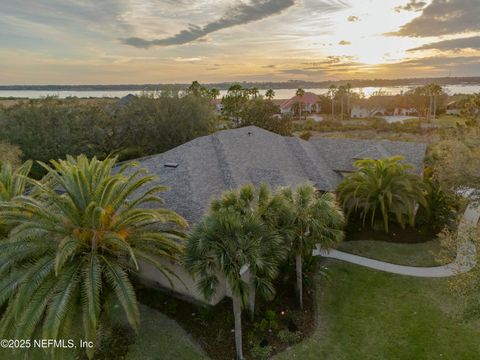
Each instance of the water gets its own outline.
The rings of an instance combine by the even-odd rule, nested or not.
[[[100,90],[94,91],[55,91],[33,90],[0,90],[0,97],[8,97],[29,98],[33,99],[40,98],[47,96],[57,96],[60,98],[72,97],[72,96],[89,98],[88,97],[98,98],[105,97],[116,97],[120,98],[128,94],[141,94],[143,91],[116,90],[112,91],[104,91]],[[353,91],[362,93],[367,97],[376,92],[381,92],[388,95],[395,95],[406,91],[416,86],[395,86],[391,87],[375,87],[353,88]],[[456,93],[472,94],[480,91],[480,84],[474,85],[465,85],[459,84],[457,85],[449,85],[444,87],[447,93],[452,95]],[[275,89],[275,99],[288,99],[295,95],[295,89]],[[329,89],[323,88],[310,88],[304,90],[318,94],[326,94]],[[265,95],[266,89],[259,89],[261,95]],[[220,97],[226,94],[226,90],[220,90]]]

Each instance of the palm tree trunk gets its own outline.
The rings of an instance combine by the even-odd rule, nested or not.
[[[342,95],[341,102],[341,121],[345,120],[344,119],[344,98]]]
[[[295,258],[296,262],[296,272],[297,290],[299,301],[300,308],[303,310],[303,291],[302,270],[302,256],[298,253]]]
[[[433,118],[435,121],[436,117],[437,103],[437,99],[436,95],[434,95],[433,100]]]
[[[237,360],[244,360],[243,354],[242,341],[242,335],[241,312],[241,301],[238,295],[232,295],[233,308],[235,324],[235,341]]]
[[[347,119],[350,119],[350,97],[348,94],[347,99]]]
[[[428,120],[429,122],[432,115],[432,95],[430,95],[430,103],[428,105]]]
[[[334,118],[334,99],[332,99],[332,121]]]
[[[254,321],[255,310],[256,290],[255,283],[253,279],[253,276],[251,275],[252,278],[249,283],[249,306],[250,314],[252,322]]]

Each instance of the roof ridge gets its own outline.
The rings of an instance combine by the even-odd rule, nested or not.
[[[227,188],[231,188],[232,189],[236,187],[236,183],[234,179],[232,171],[228,163],[226,155],[224,150],[223,145],[218,135],[218,132],[211,135],[211,142],[214,147],[216,155],[222,176],[223,181]]]
[[[304,143],[310,145],[309,143],[301,139],[294,137],[284,137],[285,140],[290,138],[290,141],[286,141],[288,146],[292,152],[294,156],[299,162],[304,172],[307,176],[312,182],[318,183],[322,180],[331,190],[333,187],[330,181],[327,177],[323,176],[321,170],[318,166],[316,161],[310,156],[307,150],[304,145]],[[322,157],[316,150],[315,153],[322,161],[326,162]]]
[[[392,156],[390,152],[380,143],[376,143],[375,146],[375,147],[380,153],[383,157],[387,158]]]

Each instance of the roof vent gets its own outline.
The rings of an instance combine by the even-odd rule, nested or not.
[[[252,132],[250,131],[249,130],[247,134],[250,136],[252,135]]]
[[[166,167],[173,168],[177,168],[179,164],[175,162],[168,162],[163,165]]]

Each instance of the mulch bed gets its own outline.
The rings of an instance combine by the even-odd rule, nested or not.
[[[246,310],[242,312],[242,330],[244,354],[249,358],[263,358],[259,354],[265,351],[269,352],[269,357],[304,339],[310,335],[315,327],[314,290],[305,289],[304,293],[304,310],[300,311],[293,284],[288,284],[288,286],[276,287],[278,293],[274,301],[267,303],[258,303],[255,319],[252,323],[249,314]],[[138,284],[136,288],[139,301],[148,306],[165,314],[179,323],[202,347],[211,358],[217,360],[235,359],[234,326],[234,320],[231,300],[227,297],[215,306],[203,307],[174,297],[161,291]]]
[[[389,225],[389,232],[387,233],[380,229],[375,230],[367,226],[362,228],[361,224],[352,224],[347,225],[345,241],[372,240],[396,243],[422,243],[435,240],[437,235],[437,232],[431,229],[420,229],[406,226],[404,230],[400,226],[393,224]]]

